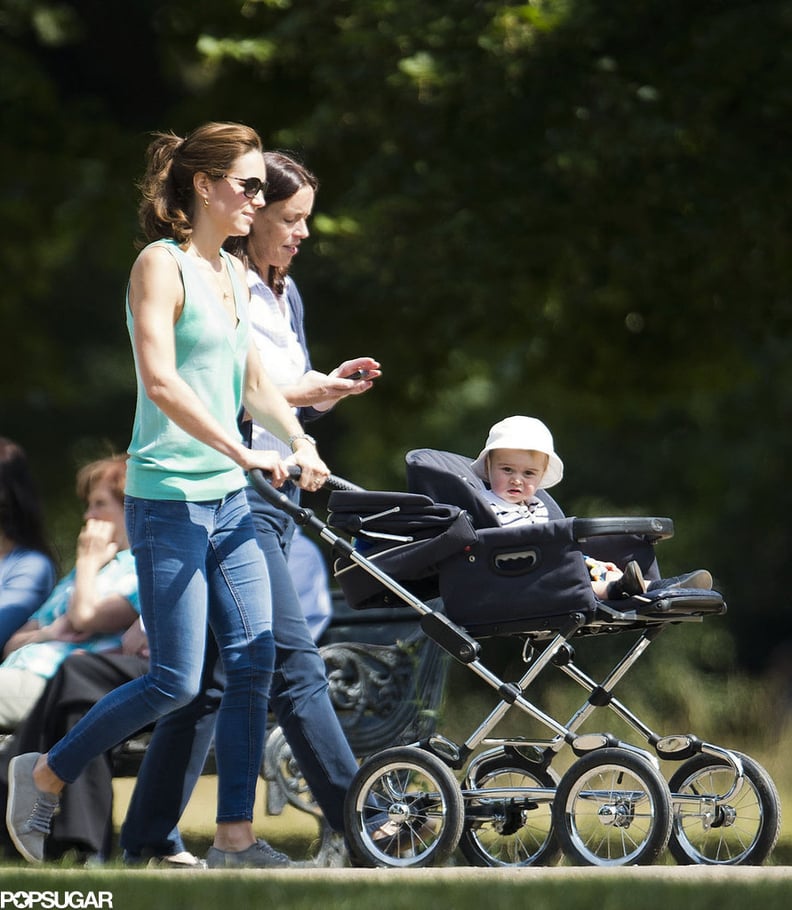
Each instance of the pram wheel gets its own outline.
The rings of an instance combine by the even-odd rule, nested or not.
[[[544,799],[528,795],[469,797],[465,791],[472,789],[507,789],[538,788],[555,791],[559,780],[554,771],[543,768],[516,753],[498,749],[474,767],[472,776],[464,783],[465,806],[465,823],[459,846],[466,859],[475,866],[517,866],[552,865],[560,857],[560,848],[553,829],[552,810],[552,797]]]
[[[604,866],[639,865],[651,864],[668,844],[672,822],[672,806],[669,788],[662,776],[648,760],[637,753],[621,748],[610,747],[596,750],[577,760],[563,777],[558,787],[553,807],[553,818],[556,834],[566,857],[574,864]]]
[[[439,758],[417,747],[406,746],[387,749],[370,757],[362,764],[351,785],[345,801],[345,819],[347,839],[352,859],[355,864],[368,867],[417,867],[442,864],[453,852],[459,841],[464,821],[464,804],[461,790],[453,773]]]
[[[669,784],[674,802],[674,820],[669,849],[677,863],[684,865],[692,864],[759,865],[769,856],[775,846],[780,830],[780,800],[774,783],[764,768],[746,754],[734,753],[741,759],[744,774],[742,787],[732,798],[718,799],[719,795],[727,795],[735,781],[735,772],[725,759],[701,753],[682,764],[672,776]],[[675,799],[676,794],[695,796],[697,800],[680,802]]]

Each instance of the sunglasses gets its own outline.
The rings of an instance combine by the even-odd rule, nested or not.
[[[248,199],[254,199],[260,193],[265,197],[269,185],[267,180],[263,181],[256,177],[243,178],[228,174],[223,174],[222,178],[236,181],[242,185],[243,193]]]

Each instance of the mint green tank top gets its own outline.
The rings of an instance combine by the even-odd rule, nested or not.
[[[184,288],[184,307],[174,327],[176,364],[179,375],[194,391],[212,416],[233,436],[241,439],[237,423],[241,402],[250,331],[248,307],[235,269],[224,250],[221,255],[231,277],[238,322],[234,328],[212,288],[201,274],[195,262],[172,240],[162,240],[155,243],[167,247],[178,263]],[[127,470],[126,492],[133,497],[160,500],[207,501],[219,499],[247,485],[244,471],[231,459],[196,439],[167,417],[146,395],[135,355],[137,383],[137,402]],[[127,289],[126,308],[127,328],[133,340],[134,324]]]

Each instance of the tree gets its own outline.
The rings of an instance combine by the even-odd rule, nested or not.
[[[259,127],[268,145],[299,151],[321,180],[311,242],[294,269],[306,299],[314,360],[329,368],[351,352],[370,351],[383,361],[385,373],[376,394],[342,407],[315,429],[334,469],[370,487],[403,484],[402,454],[411,447],[430,445],[476,454],[489,424],[510,413],[533,413],[550,423],[568,472],[559,496],[570,513],[629,511],[673,515],[679,534],[667,547],[669,571],[707,564],[728,596],[746,662],[761,665],[772,642],[791,633],[784,573],[790,542],[785,468],[789,458],[790,241],[790,3],[562,0],[510,3],[503,0],[315,0],[310,4],[278,0],[171,2],[131,4],[123,43],[90,4],[60,4],[62,20],[43,28],[44,7],[8,3],[2,26],[5,80],[2,212],[10,229],[0,257],[10,281],[1,302],[5,337],[19,338],[0,378],[3,406],[23,388],[8,424],[43,448],[55,430],[76,456],[105,437],[124,446],[131,413],[131,370],[119,306],[134,237],[134,181],[150,129],[184,130],[206,118],[240,119]]]

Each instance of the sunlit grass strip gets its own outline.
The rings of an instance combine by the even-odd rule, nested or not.
[[[31,892],[112,892],[112,910],[151,910],[158,907],[173,910],[209,910],[271,906],[287,907],[291,910],[355,910],[376,906],[396,910],[413,910],[417,907],[440,906],[456,910],[478,910],[484,903],[489,910],[508,910],[525,905],[537,910],[573,907],[577,910],[615,910],[629,904],[647,910],[666,910],[669,906],[739,910],[759,904],[765,910],[787,910],[792,886],[792,869],[774,869],[664,868],[517,870],[476,869],[358,870],[263,872],[153,872],[118,870],[84,871],[56,869],[6,869],[0,872],[0,894]]]

